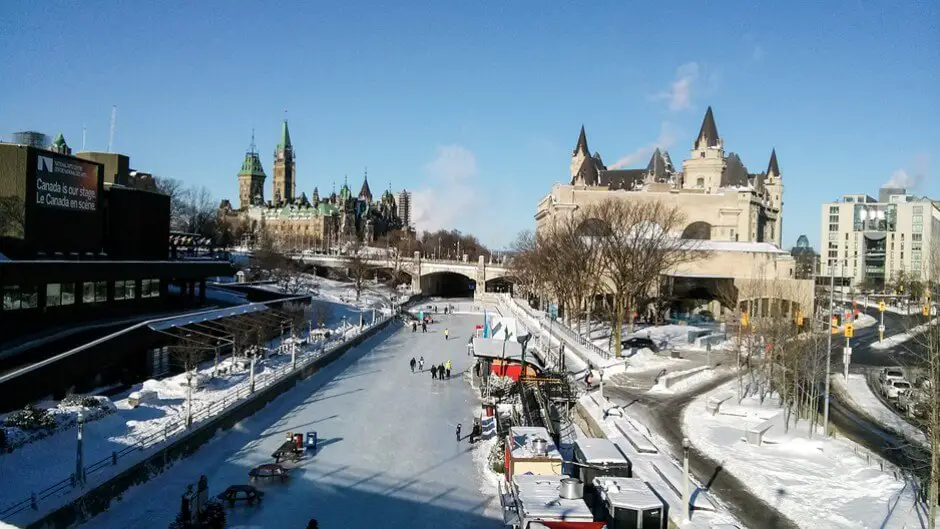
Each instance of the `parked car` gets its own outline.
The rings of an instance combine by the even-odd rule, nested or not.
[[[890,400],[894,400],[898,398],[900,392],[911,390],[911,384],[907,381],[903,379],[889,379],[883,386],[882,390],[884,397]]]
[[[896,379],[904,379],[905,377],[903,371],[899,368],[886,367],[880,372],[879,377],[879,382],[883,387],[889,380]]]
[[[252,505],[260,502],[263,496],[263,492],[250,485],[232,485],[216,497],[221,500],[228,503],[233,508],[237,502],[242,502],[248,505]]]
[[[278,464],[264,464],[254,468],[249,471],[249,480],[276,480],[285,481],[289,475],[287,469]]]
[[[923,391],[913,388],[908,390],[899,392],[897,405],[899,409],[909,417],[918,417],[925,411],[923,406],[926,402],[926,395]]]
[[[659,353],[659,348],[651,338],[641,337],[632,337],[624,341],[622,345],[624,349],[633,349],[631,348],[641,349],[645,348],[650,350],[655,353]]]

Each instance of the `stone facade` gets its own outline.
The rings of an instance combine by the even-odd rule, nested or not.
[[[724,150],[724,143],[718,132],[713,113],[709,106],[699,133],[680,171],[674,166],[668,152],[656,149],[645,169],[610,169],[605,166],[599,153],[590,154],[583,126],[572,154],[569,184],[554,184],[551,190],[538,204],[535,216],[537,232],[544,232],[558,220],[590,206],[611,199],[639,202],[656,201],[679,208],[685,216],[685,225],[674,235],[681,238],[701,240],[699,257],[667,273],[670,280],[711,284],[706,289],[725,288],[715,286],[731,281],[739,306],[747,310],[764,306],[759,300],[782,299],[788,310],[810,310],[813,302],[813,281],[796,279],[795,259],[781,249],[783,210],[783,179],[774,149],[766,171],[750,173],[738,155]],[[721,313],[712,301],[710,308],[716,315]]]
[[[264,197],[264,184],[266,177],[260,159],[254,147],[254,137],[238,174],[239,190],[239,207],[235,210],[227,199],[220,204],[220,216],[228,222],[246,222],[255,242],[262,232],[273,236],[278,244],[295,249],[330,246],[355,239],[370,242],[388,231],[402,227],[395,196],[387,189],[378,200],[374,200],[366,175],[358,197],[354,196],[345,181],[341,190],[321,199],[318,188],[314,187],[311,199],[302,191],[299,197],[295,196],[296,182],[294,153],[286,120],[275,153],[273,172],[273,198],[266,201]]]
[[[775,151],[772,151],[768,169],[761,173],[750,173],[735,153],[726,154],[717,130],[711,108],[709,108],[698,137],[681,171],[676,171],[667,152],[656,149],[646,169],[613,170],[604,166],[599,153],[589,154],[584,128],[572,155],[570,184],[556,184],[548,195],[539,202],[536,213],[537,229],[544,229],[557,215],[570,213],[580,208],[612,198],[639,201],[657,200],[680,208],[686,216],[687,237],[722,241],[767,242],[780,246],[782,238],[783,197],[783,182]]]

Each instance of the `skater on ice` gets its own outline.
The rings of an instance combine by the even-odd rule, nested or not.
[[[459,442],[461,439],[461,425],[459,422],[456,427],[456,440]]]
[[[450,360],[448,360],[445,364],[446,375],[447,379],[450,379],[451,375],[452,364]]]
[[[445,366],[442,362],[438,367],[438,369],[439,379],[443,380],[444,379],[445,371]]]
[[[423,357],[424,356],[421,356],[418,362],[419,371],[423,372],[424,365],[425,361]]]
[[[436,365],[432,365],[431,369],[430,369],[432,376],[432,380],[435,379],[437,379],[437,373],[438,369]]]
[[[444,330],[445,341],[446,340],[449,338],[449,331],[446,327]]]
[[[416,360],[413,356],[410,361],[410,365],[411,371],[413,374],[415,371],[415,369],[417,362]]]

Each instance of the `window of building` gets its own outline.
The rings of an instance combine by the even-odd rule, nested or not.
[[[159,297],[160,293],[160,279],[143,279],[141,286],[141,298],[146,298]]]
[[[75,283],[52,283],[46,285],[46,307],[72,305],[75,301]]]
[[[105,302],[107,301],[107,281],[97,281],[95,282],[83,282],[83,303],[91,304]]]
[[[701,188],[705,187],[704,186],[704,178],[698,178],[696,182],[696,187]],[[704,157],[704,152],[703,155]]]
[[[915,206],[911,209],[913,209],[913,214],[918,215],[922,215],[923,213],[923,206]]]
[[[114,283],[115,287],[114,298],[116,300],[128,300],[135,299],[136,295],[136,284],[135,280],[121,280]]]
[[[838,254],[837,250],[830,250],[828,253],[829,258],[836,258]]]
[[[839,221],[839,216],[837,215],[830,215],[829,220],[830,223],[838,223]]]
[[[7,311],[38,308],[38,292],[35,286],[8,285],[3,287],[2,302],[3,311]]]
[[[838,230],[838,224],[830,224],[829,227],[830,232],[837,232]]]
[[[839,212],[839,207],[837,206],[830,206],[829,209],[829,213],[832,214],[838,214]]]
[[[922,234],[918,234],[912,234],[912,241],[922,241]]]

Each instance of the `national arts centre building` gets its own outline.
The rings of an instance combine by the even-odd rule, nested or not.
[[[689,156],[677,170],[667,152],[656,149],[645,169],[607,169],[598,153],[590,153],[583,126],[572,155],[570,184],[554,184],[550,193],[540,200],[535,217],[538,233],[545,233],[558,220],[610,199],[629,201],[659,201],[665,205],[677,207],[685,216],[685,225],[673,235],[680,238],[696,240],[697,258],[666,272],[660,287],[682,301],[684,309],[709,310],[717,317],[730,315],[737,307],[755,316],[801,312],[809,316],[813,302],[813,281],[795,279],[795,261],[781,246],[783,211],[783,180],[775,151],[771,152],[767,171],[751,174],[736,153],[726,153],[710,106]]]

